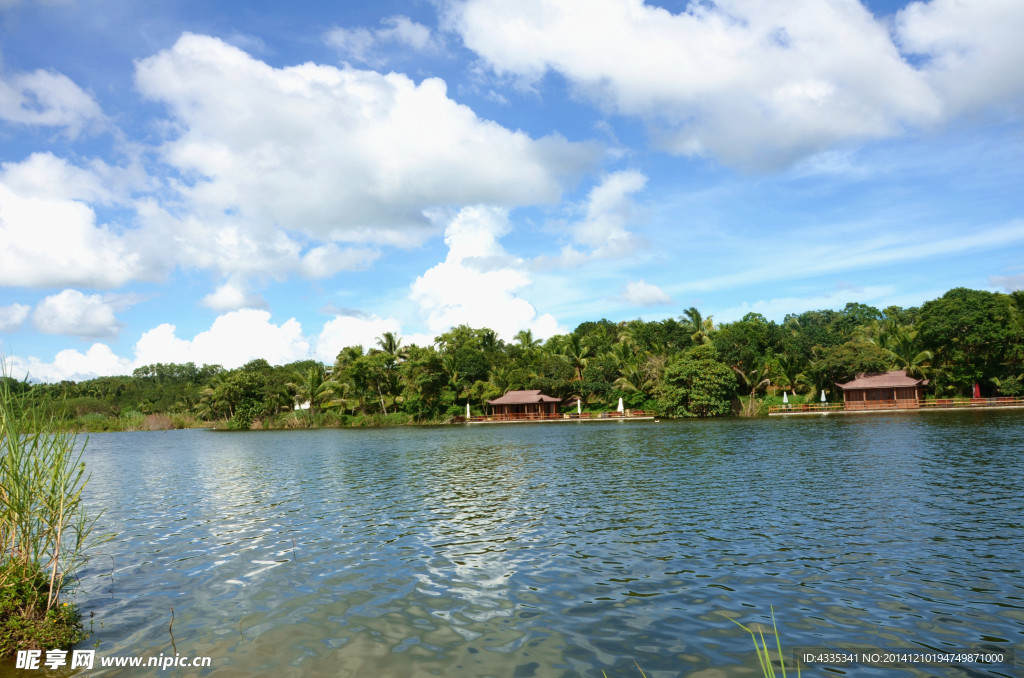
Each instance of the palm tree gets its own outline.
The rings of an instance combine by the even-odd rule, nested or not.
[[[499,340],[495,331],[486,327],[485,329],[481,330],[479,337],[481,349],[482,349],[484,353],[490,355],[499,347]]]
[[[639,392],[649,395],[651,383],[649,376],[642,366],[637,364],[631,364],[624,367],[619,378],[612,385],[624,391],[635,392]]]
[[[684,311],[683,316],[680,316],[680,320],[691,333],[691,340],[698,345],[711,343],[710,334],[714,332],[715,328],[711,315],[703,319],[700,313],[694,306]]]
[[[768,364],[759,368],[755,368],[745,372],[737,366],[732,367],[733,372],[739,377],[741,384],[745,387],[750,389],[748,402],[744,411],[744,416],[752,416],[756,415],[759,405],[756,396],[756,392],[760,389],[767,386],[771,383],[767,376],[770,372]]]
[[[401,343],[401,337],[395,336],[394,332],[386,332],[377,339],[377,344],[383,352],[396,361],[403,361],[408,355],[406,349],[402,348]]]
[[[540,346],[542,342],[538,339],[534,338],[532,331],[529,329],[525,329],[519,331],[514,338],[519,345],[528,352]]]
[[[607,357],[612,359],[615,363],[616,367],[620,372],[625,368],[638,362],[638,357],[634,352],[631,344],[622,341],[612,345],[605,355]]]
[[[908,376],[922,378],[926,377],[926,368],[930,367],[930,362],[934,356],[933,352],[929,350],[923,350],[917,339],[918,331],[907,327],[900,327],[887,336],[883,335],[883,341],[880,345],[891,357],[893,367],[905,370]]]
[[[317,411],[317,403],[325,401],[332,391],[332,383],[326,379],[326,374],[324,366],[318,363],[309,367],[305,373],[292,375],[296,378],[291,384],[295,389],[294,400],[301,402],[309,402],[309,419],[313,418]]]
[[[805,385],[803,377],[800,363],[798,358],[789,354],[782,354],[775,357],[776,366],[774,370],[785,386],[788,386],[795,394],[798,386]]]
[[[586,366],[589,358],[593,352],[591,346],[584,340],[575,334],[569,334],[564,337],[557,350],[558,353],[566,358],[572,366],[576,374],[575,379],[581,381],[583,377],[583,370]]]

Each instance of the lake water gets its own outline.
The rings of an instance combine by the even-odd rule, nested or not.
[[[784,646],[1017,650],[1024,653],[1024,411],[798,417],[751,420],[586,423],[233,433],[185,431],[91,435],[86,456],[92,475],[88,501],[106,508],[101,527],[118,535],[95,552],[77,599],[92,622],[98,655],[210,655],[213,667],[176,675],[411,676],[640,676],[703,676],[754,675],[757,665],[749,635],[727,619],[769,624],[772,605]],[[1019,675],[1020,657],[1015,666],[868,668],[836,665],[833,675]],[[105,675],[174,675],[176,670],[110,669]],[[819,665],[804,675],[824,675]]]

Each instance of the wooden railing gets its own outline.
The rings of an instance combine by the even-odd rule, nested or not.
[[[589,412],[577,413],[520,413],[481,415],[476,415],[469,418],[459,416],[452,419],[453,423],[518,422],[539,421],[613,419],[628,419],[654,416],[653,414],[642,410],[628,410],[624,412],[612,411],[593,413]]]
[[[954,398],[917,401],[912,399],[853,401],[845,405],[841,403],[829,404],[794,404],[769,406],[769,414],[782,413],[794,414],[804,412],[899,410],[925,408],[980,408],[991,407],[1024,406],[1024,397],[993,397],[987,398],[953,399]]]
[[[843,403],[833,403],[817,404],[805,403],[803,404],[790,404],[775,406],[769,406],[769,414],[776,413],[829,412],[839,411],[843,410]]]
[[[889,399],[881,400],[851,401],[845,404],[844,409],[848,411],[891,409],[915,409],[920,407],[920,401],[911,398],[909,399]]]
[[[951,407],[992,407],[1020,405],[1024,405],[1024,397],[994,397],[990,398],[952,399],[938,399],[922,401],[920,407],[938,407],[942,408]]]

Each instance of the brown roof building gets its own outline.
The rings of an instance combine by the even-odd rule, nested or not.
[[[860,373],[853,381],[835,385],[843,391],[845,410],[881,409],[903,409],[920,407],[920,402],[924,399],[923,390],[928,383],[927,379],[918,379],[908,376],[902,369],[883,373]]]
[[[561,399],[542,394],[540,390],[529,390],[527,391],[510,391],[499,398],[487,401],[492,408],[493,415],[498,417],[517,418],[539,418],[557,414],[558,403],[562,403]]]

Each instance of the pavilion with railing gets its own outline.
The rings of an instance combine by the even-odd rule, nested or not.
[[[902,369],[881,373],[862,373],[850,382],[835,384],[843,392],[844,410],[901,409],[915,409],[920,407],[924,397],[924,388],[928,383],[928,379],[919,379],[909,376]]]
[[[538,419],[549,418],[553,415],[557,415],[561,399],[543,394],[540,390],[514,390],[506,393],[499,398],[486,401],[491,408],[492,416],[502,419]]]

